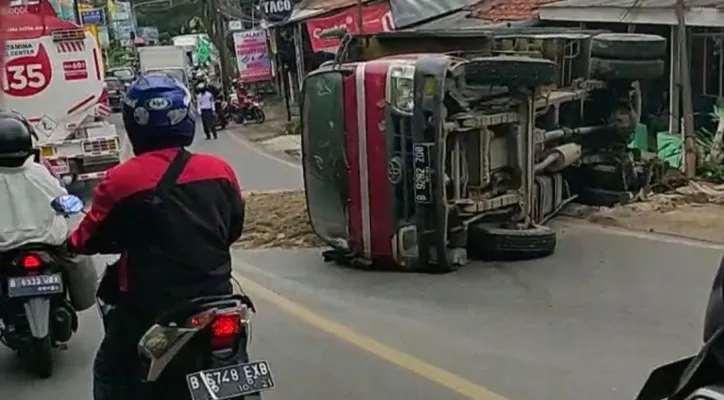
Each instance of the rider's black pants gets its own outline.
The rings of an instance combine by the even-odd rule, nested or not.
[[[140,339],[146,331],[153,323],[153,317],[145,317],[140,313],[135,312],[129,307],[120,306],[113,309],[106,318],[106,332],[96,356],[93,368],[93,400],[123,400],[138,399],[140,391],[139,362],[137,346]]]

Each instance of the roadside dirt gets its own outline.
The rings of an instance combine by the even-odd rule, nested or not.
[[[314,233],[308,219],[305,196],[303,191],[250,192],[246,193],[247,197],[245,224],[242,236],[235,246],[247,249],[279,247],[285,248],[312,247],[322,246],[323,244]]]
[[[652,195],[641,202],[618,206],[613,208],[593,207],[573,204],[563,210],[562,215],[585,219],[592,223],[608,226],[612,226],[639,231],[666,234],[719,243],[724,243],[724,185],[717,186],[699,182],[692,182],[687,186],[679,188],[671,193]]]

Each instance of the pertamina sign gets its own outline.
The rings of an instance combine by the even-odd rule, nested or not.
[[[293,11],[293,0],[261,0],[259,3],[260,8],[267,22],[272,23],[278,23],[285,22],[291,15]]]

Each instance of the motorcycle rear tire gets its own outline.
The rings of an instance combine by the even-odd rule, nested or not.
[[[41,379],[51,378],[53,371],[52,344],[50,335],[40,339],[34,337],[27,353],[23,352],[20,355],[28,365],[30,371]]]
[[[265,122],[265,114],[261,108],[254,110],[253,115],[254,113],[254,117],[257,123],[261,124]]]

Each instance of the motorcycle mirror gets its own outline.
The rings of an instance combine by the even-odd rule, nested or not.
[[[65,194],[67,195],[62,195],[55,198],[51,201],[51,208],[60,214],[64,216],[70,216],[78,214],[82,212],[84,208],[84,204],[83,200],[76,196],[69,194]]]

